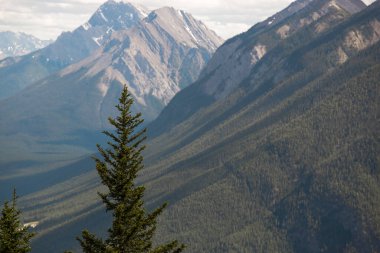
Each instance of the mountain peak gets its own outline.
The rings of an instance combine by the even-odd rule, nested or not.
[[[157,16],[153,22],[140,21],[137,25],[132,28],[115,31],[110,34],[99,47],[88,56],[80,61],[70,65],[53,75],[32,84],[26,93],[20,92],[20,94],[28,94],[32,100],[41,101],[40,94],[50,94],[42,104],[49,104],[49,110],[54,111],[67,110],[67,103],[63,101],[56,102],[53,93],[79,102],[72,105],[81,121],[90,123],[79,124],[83,128],[99,130],[108,124],[106,118],[114,112],[114,105],[122,86],[127,85],[136,102],[133,107],[135,111],[142,112],[147,122],[155,118],[163,108],[177,92],[195,81],[208,60],[222,41],[215,34],[189,15],[171,8],[162,8],[152,12],[150,16]],[[74,34],[95,32],[108,26],[91,27],[85,31],[79,28]],[[101,17],[101,12],[109,21],[110,19],[106,12],[107,8],[113,8],[114,3],[110,2],[107,7],[103,6],[96,15]],[[67,123],[76,121],[73,125],[77,125],[77,120],[70,116]],[[89,39],[96,38],[97,34],[91,33]],[[76,48],[83,44],[81,39]],[[38,113],[39,109],[33,108]],[[55,101],[51,105],[49,101]]]
[[[190,47],[201,47],[209,49],[213,51],[220,45],[223,39],[207,28],[201,21],[197,20],[190,14],[182,10],[178,10],[172,7],[163,7],[158,9],[151,12],[144,20],[147,27],[154,26],[159,27],[163,30],[170,34],[173,38],[181,43],[183,43]]]
[[[94,26],[99,26],[104,25],[109,26],[114,28],[114,30],[119,30],[125,28],[129,28],[135,25],[143,18],[147,16],[148,11],[145,7],[135,4],[128,2],[109,0],[101,5],[93,15],[90,19],[87,24]]]
[[[1,63],[0,71],[3,71],[0,80],[0,86],[5,87],[1,92],[0,97],[8,97],[25,87],[45,77],[50,74],[60,70],[69,65],[77,62],[87,57],[96,50],[107,42],[113,31],[126,30],[138,24],[147,14],[146,8],[136,4],[132,4],[127,2],[115,1],[110,0],[99,7],[97,10],[86,23],[71,32],[64,32],[59,36],[55,42],[44,48],[33,53],[24,56],[17,61],[9,61],[6,63]],[[39,69],[31,75],[29,68]],[[18,71],[19,75],[13,75],[11,69]],[[6,53],[5,50],[1,50],[0,55]]]

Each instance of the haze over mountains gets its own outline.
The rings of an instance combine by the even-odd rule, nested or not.
[[[17,56],[24,55],[41,48],[45,47],[53,41],[46,40],[41,40],[29,34],[7,31],[3,32],[0,32],[0,60],[1,60],[7,57],[12,57]]]
[[[129,85],[138,105],[137,109],[149,115],[152,96],[162,100],[161,108],[170,100],[159,116],[148,125],[148,147],[144,155],[146,167],[138,180],[147,187],[146,208],[155,207],[164,201],[171,203],[159,226],[158,239],[176,238],[188,244],[187,252],[380,252],[380,141],[379,136],[380,88],[380,1],[366,7],[361,0],[298,0],[285,9],[220,46],[210,60],[201,57],[208,49],[211,53],[217,45],[207,40],[214,35],[188,14],[169,8],[162,8],[151,13],[132,29],[112,34],[108,42],[89,57],[26,89],[21,93],[0,103],[0,116],[8,113],[7,120],[0,121],[2,143],[23,140],[26,148],[47,139],[53,144],[71,136],[75,141],[74,148],[84,131],[104,127],[98,110],[93,111],[91,105],[102,103],[104,116],[112,113],[103,107],[106,96],[116,97],[121,83],[125,82]],[[0,178],[1,187],[17,186],[21,193],[29,193],[21,199],[26,221],[39,221],[38,235],[33,244],[34,252],[48,252],[78,247],[75,238],[84,227],[97,232],[105,231],[109,221],[99,204],[96,192],[101,188],[91,159],[87,157],[73,161],[56,159],[54,164],[33,164],[28,161],[7,164],[2,168],[6,175]],[[184,75],[183,69],[191,70],[195,65],[194,75]],[[151,70],[152,61],[165,63],[156,67]],[[80,129],[75,135],[67,130]],[[135,80],[143,80],[140,87]],[[186,88],[177,83],[190,84]],[[151,79],[156,81],[146,87]],[[153,92],[159,88],[162,93]]]
[[[142,112],[147,123],[156,118],[163,108],[178,91],[195,81],[204,66],[218,46],[222,43],[222,39],[189,14],[169,7],[165,7],[151,12],[147,17],[136,23],[130,29],[122,29],[126,23],[117,17],[121,30],[113,31],[107,40],[88,57],[32,84],[9,99],[1,100],[0,115],[0,133],[2,142],[9,144],[4,152],[12,152],[10,146],[16,146],[16,150],[25,147],[24,152],[28,152],[30,145],[35,145],[34,152],[52,151],[51,143],[93,147],[93,142],[100,131],[108,127],[107,118],[114,113],[117,99],[123,85],[127,85],[135,100],[134,111]],[[110,17],[118,16],[120,12],[112,13],[113,8],[120,10],[118,5],[127,6],[127,10],[134,5],[109,1],[100,7],[86,26],[106,28],[102,22],[110,23]],[[88,39],[93,41],[90,34],[82,26],[69,35],[79,41]],[[43,51],[56,52],[52,47],[59,47],[63,39],[59,39]],[[74,35],[78,31],[86,35],[85,39]],[[25,74],[24,70],[17,69],[17,76]],[[129,11],[128,17],[140,16]],[[64,57],[57,57],[64,66]],[[37,52],[27,57],[33,57],[41,52]],[[40,149],[45,144],[49,145]]]
[[[0,80],[0,99],[6,98],[16,93],[31,84],[69,65],[79,61],[88,56],[106,42],[113,31],[128,29],[133,26],[146,16],[148,11],[143,7],[138,5],[110,0],[101,6],[99,8],[86,23],[71,32],[65,32],[60,35],[54,43],[42,49],[25,56],[16,58],[12,58],[0,61],[0,76],[3,76]]]

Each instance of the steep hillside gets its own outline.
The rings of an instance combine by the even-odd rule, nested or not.
[[[299,41],[292,41],[295,43],[287,43],[291,48],[295,48],[301,44],[311,40],[332,27],[338,24],[343,20],[352,14],[361,10],[366,6],[360,1],[353,0],[331,1],[320,1],[300,0],[294,2],[287,8],[264,21],[254,26],[248,31],[225,42],[216,52],[196,83],[176,96],[172,103],[167,106],[158,120],[159,122],[152,124],[151,129],[152,136],[157,136],[188,117],[201,108],[221,98],[223,98],[236,89],[241,82],[248,78],[253,69],[260,60],[268,53],[272,51],[301,31],[305,31],[304,37],[298,36]]]
[[[379,57],[379,43],[375,47],[348,62],[340,69],[316,80],[265,112],[256,113],[259,108],[252,105],[228,118],[187,145],[179,147],[159,162],[155,159],[149,161],[149,187],[169,194],[159,197],[157,203],[168,198],[172,206],[163,219],[167,222],[161,232],[166,236],[181,234],[183,240],[188,239],[192,247],[191,252],[375,252],[380,250],[379,210],[379,130],[377,121],[379,109]],[[162,142],[161,138],[156,145]]]
[[[379,209],[379,121],[379,46],[380,3],[376,3],[365,11],[320,36],[308,43],[290,50],[294,42],[290,39],[271,54],[266,55],[251,72],[249,77],[230,95],[199,111],[181,124],[151,142],[147,157],[148,169],[144,178],[153,180],[149,188],[171,193],[158,199],[171,199],[172,207],[163,220],[171,220],[162,231],[165,235],[170,231],[181,231],[182,239],[190,238],[193,252],[376,252],[380,250]],[[294,35],[293,39],[298,42],[298,36],[307,37],[304,32]]]
[[[377,252],[380,246],[379,194],[379,131],[375,120],[378,116],[380,95],[378,91],[380,63],[379,55],[380,45],[377,45],[351,59],[340,68],[311,83],[275,108],[264,117],[251,117],[255,108],[242,112],[227,121],[224,132],[206,134],[201,144],[206,144],[211,140],[218,144],[202,148],[196,144],[198,140],[165,158],[148,160],[148,167],[140,179],[148,187],[147,206],[155,206],[165,200],[170,202],[170,207],[162,219],[160,226],[163,239],[171,238],[173,234],[190,244],[188,252]],[[104,215],[104,211],[95,205],[97,185],[95,172],[91,171],[92,163],[81,165],[89,169],[87,173],[23,199],[28,206],[26,217],[30,220],[39,219],[51,221],[39,228],[44,232],[35,242],[37,253],[48,242],[60,244],[62,237],[76,245],[72,237],[84,227],[104,231],[108,220]],[[243,131],[235,131],[247,118],[254,122]],[[69,207],[78,202],[84,205],[75,210]],[[52,210],[58,216],[52,220],[47,210]],[[37,210],[31,203],[42,203]],[[156,147],[150,143],[151,149]]]
[[[71,32],[65,32],[60,35],[55,42],[42,49],[27,55],[20,57],[10,58],[0,61],[0,95],[0,99],[6,98],[16,93],[25,87],[47,76],[87,57],[106,42],[113,31],[123,30],[132,27],[148,14],[145,8],[134,4],[109,0],[101,6],[92,16],[88,22]]]
[[[41,40],[33,36],[24,33],[20,33],[8,31],[0,32],[0,60],[1,60],[7,57],[11,57],[23,55],[27,54],[36,50],[45,47],[53,41],[47,40]]]

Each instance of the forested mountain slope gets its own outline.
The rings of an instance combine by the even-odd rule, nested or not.
[[[164,240],[174,236],[188,245],[189,252],[380,252],[380,142],[379,138],[380,88],[380,1],[376,2],[362,11],[352,15],[342,7],[342,2],[351,9],[358,1],[313,1],[285,19],[296,24],[307,13],[312,13],[326,6],[334,15],[312,21],[272,46],[258,61],[251,66],[245,77],[223,96],[212,96],[225,89],[225,82],[214,83],[217,93],[205,94],[202,78],[175,96],[168,108],[149,128],[154,131],[145,154],[146,167],[139,179],[147,188],[146,202],[149,209],[166,200],[171,204],[161,219],[159,236]],[[58,245],[64,237],[69,246],[75,245],[75,240],[69,241],[73,234],[77,235],[83,227],[103,231],[107,224],[104,212],[97,205],[95,192],[99,189],[95,171],[91,170],[91,162],[78,166],[86,169],[51,186],[40,189],[22,199],[27,219],[41,220],[40,233],[33,245],[38,252],[46,243]],[[200,106],[195,104],[197,95],[208,100]],[[170,111],[186,113],[184,117],[174,118],[184,114],[168,116]],[[321,32],[315,32],[322,24],[327,24]],[[253,46],[259,34],[251,37]],[[231,39],[237,41],[249,33]],[[81,206],[72,207],[81,200]]]
[[[159,199],[170,198],[173,205],[164,219],[169,221],[164,232],[182,230],[183,240],[190,237],[194,252],[376,252],[380,250],[379,209],[379,109],[380,104],[379,73],[379,35],[380,5],[378,1],[366,10],[308,43],[292,48],[295,43],[281,45],[272,56],[269,52],[258,64],[238,89],[227,97],[199,111],[169,132],[162,135],[152,141],[148,155],[149,170],[145,176],[153,181],[150,188],[172,193]],[[363,43],[357,43],[352,34],[358,35]],[[298,41],[297,34],[291,39]]]
[[[331,0],[316,1],[300,0],[294,2],[287,8],[264,21],[255,25],[245,33],[234,37],[225,42],[217,51],[204,70],[195,84],[180,92],[166,108],[154,124],[150,126],[152,136],[156,136],[168,130],[175,125],[186,119],[201,108],[225,97],[237,88],[241,82],[250,78],[250,74],[263,57],[270,52],[273,56],[277,51],[281,54],[298,47],[316,38],[326,31],[337,25],[351,15],[365,8],[365,4],[359,0],[343,0],[339,1]],[[268,72],[272,71],[276,74],[269,65]],[[280,48],[285,44],[289,48]]]

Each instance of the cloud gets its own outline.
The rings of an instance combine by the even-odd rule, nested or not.
[[[99,1],[97,2],[88,0],[89,3],[84,4],[83,1],[71,0],[1,0],[0,13],[0,30],[20,31],[31,34],[43,39],[51,39],[56,37],[64,31],[76,29],[75,28],[86,21],[99,5]]]
[[[69,31],[74,29],[87,21],[96,10],[105,0],[0,0],[0,30],[22,31],[44,39],[54,39],[64,31]],[[135,2],[153,9],[165,6],[170,6],[187,11],[202,21],[221,36],[227,38],[244,31],[256,23],[263,20],[284,8],[292,2],[292,0],[253,0],[249,1],[245,0],[174,0],[135,0]],[[374,0],[364,0],[368,4]]]

